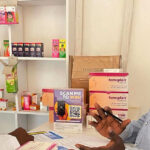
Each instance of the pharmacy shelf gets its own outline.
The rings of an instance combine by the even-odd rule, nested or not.
[[[17,112],[10,109],[9,109],[5,111],[0,111],[0,114],[15,114]]]
[[[28,110],[24,111],[26,110],[20,110],[22,111],[18,111],[17,114],[20,114],[29,115],[27,114],[32,115],[39,115],[48,116],[49,114],[49,112],[47,111],[39,111],[41,110],[35,111],[30,111],[32,110],[26,111]]]
[[[67,0],[18,0],[18,5],[23,6],[36,6],[41,5],[39,6],[44,5],[64,5],[66,1]]]
[[[31,61],[64,61],[65,63],[66,59],[67,58],[58,58],[44,57],[18,57],[18,60]],[[0,60],[8,60],[9,57],[0,57]]]

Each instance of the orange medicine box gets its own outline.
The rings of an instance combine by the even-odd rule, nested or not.
[[[128,107],[128,92],[120,93],[121,92],[116,93],[118,92],[110,92],[112,93],[106,92],[102,92],[98,91],[100,92],[90,92],[90,108],[92,109],[94,108],[94,104],[97,103],[102,107],[108,106],[112,108],[113,109],[127,109]]]
[[[42,102],[44,106],[48,106],[49,108],[49,120],[50,122],[54,122],[54,114],[53,116],[54,112],[54,90],[52,89],[42,89]]]
[[[121,119],[123,119],[121,120],[127,119],[128,107],[128,92],[114,92],[108,93],[110,92],[103,92],[105,91],[101,92],[100,91],[98,92],[90,92],[90,111],[95,111],[95,107],[94,104],[97,103],[102,107],[104,108],[105,106],[109,106],[112,110],[114,115],[115,115]]]
[[[107,91],[124,92],[128,91],[128,73],[90,73],[89,76],[90,74],[89,85],[89,91]]]

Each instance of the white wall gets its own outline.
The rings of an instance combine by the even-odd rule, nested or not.
[[[83,30],[83,50],[82,54],[85,55],[118,55],[120,52],[120,45],[122,33],[123,20],[124,14],[124,5],[125,1],[123,0],[84,0],[84,11]]]
[[[83,48],[82,55],[115,55],[120,54],[120,50],[122,30],[123,21],[125,5],[125,0],[84,0],[84,13],[83,32],[84,30],[83,39]],[[150,63],[150,41],[149,43],[150,37],[150,0],[135,0],[134,13],[132,29],[131,46],[129,52],[128,69],[129,75],[130,73],[129,80],[129,106],[136,107],[140,107],[140,114],[147,112],[150,108],[150,100],[149,96],[150,90],[150,71],[149,67]]]
[[[150,63],[150,41],[149,43],[150,35],[150,1],[148,0],[135,0],[134,18],[133,20],[132,33],[131,46],[129,56],[128,70],[130,74],[129,82],[130,94],[129,100],[131,105],[139,105],[141,108],[141,113],[147,112],[150,108],[150,71],[149,67]]]
[[[63,5],[53,5],[41,6],[27,7],[23,8],[24,24],[24,42],[43,42],[44,44],[44,52],[45,56],[51,56],[52,39],[57,39],[66,38],[66,16],[65,18],[66,13],[65,8],[66,10],[65,4]]]

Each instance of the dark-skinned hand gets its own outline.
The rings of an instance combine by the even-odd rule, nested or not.
[[[114,133],[118,135],[121,134],[126,127],[131,121],[128,119],[124,121],[121,123],[110,115],[105,114],[101,107],[101,106],[96,103],[95,105],[96,111],[97,109],[97,114],[95,113],[90,114],[95,118],[96,121],[92,121],[88,123],[93,126],[102,136],[109,138],[108,128],[111,127]],[[108,112],[112,113],[111,109],[108,107],[103,108],[107,111],[110,111]]]
[[[122,140],[118,135],[113,132],[111,128],[108,128],[108,130],[109,136],[111,140],[106,146],[96,147],[91,148],[80,144],[76,144],[76,147],[80,149],[81,150],[125,150],[125,148],[124,144]]]

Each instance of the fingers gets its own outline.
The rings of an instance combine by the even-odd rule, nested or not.
[[[95,108],[96,108],[99,115],[103,120],[106,116],[103,110],[100,106],[100,104],[99,106],[96,102],[95,104]]]
[[[79,144],[74,145],[79,149],[82,150],[91,150],[92,148]]]
[[[106,106],[105,108],[104,106],[104,110],[108,112],[112,113],[112,109],[110,107]]]
[[[98,123],[94,121],[89,121],[89,125],[90,125],[96,128],[98,125]]]
[[[98,122],[100,122],[102,119],[100,116],[94,113],[90,112],[90,114],[93,118],[94,116],[94,119]]]
[[[126,127],[131,121],[132,120],[128,119],[124,121],[123,121],[121,125],[121,128],[123,129],[127,128]]]

